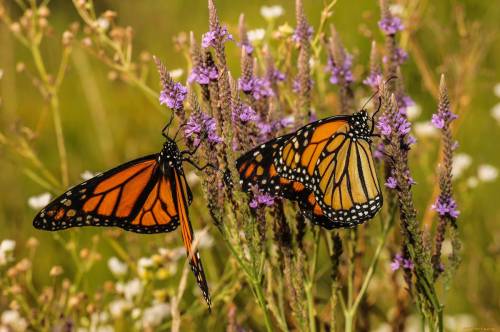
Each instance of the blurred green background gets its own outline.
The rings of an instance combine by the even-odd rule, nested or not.
[[[466,184],[482,163],[500,167],[500,123],[491,116],[490,111],[500,100],[493,92],[495,84],[500,83],[500,7],[495,1],[408,1],[424,8],[418,20],[407,23],[415,30],[411,37],[428,66],[429,73],[436,83],[442,71],[446,71],[452,88],[460,79],[463,91],[452,90],[451,98],[464,98],[457,138],[460,144],[457,151],[472,156],[472,165],[454,183],[461,213],[458,222],[463,240],[463,262],[445,300],[448,314],[470,314],[478,327],[491,327],[500,324],[500,264],[500,217],[498,180],[472,188]],[[109,68],[79,46],[75,47],[61,91],[61,111],[70,169],[70,183],[76,184],[85,170],[97,172],[139,156],[158,151],[163,141],[160,132],[167,116],[151,105],[141,92],[122,82],[109,80]],[[0,131],[9,139],[16,136],[22,126],[31,128],[33,136],[30,142],[41,160],[54,174],[59,175],[59,162],[50,111],[26,74],[16,72],[16,63],[23,61],[31,71],[32,62],[25,48],[14,39],[3,23],[0,27],[0,68],[3,72],[0,82]],[[175,49],[173,38],[181,32],[193,31],[198,37],[208,29],[206,2],[201,0],[173,0],[111,1],[97,1],[97,13],[109,9],[118,12],[118,24],[134,28],[134,53],[145,50],[160,57],[170,70],[184,68],[183,82],[186,78],[186,58]],[[9,238],[17,241],[16,256],[22,256],[26,239],[35,235],[41,242],[33,269],[41,274],[35,281],[43,283],[51,266],[58,263],[71,271],[70,258],[60,254],[60,245],[50,234],[32,229],[31,222],[35,212],[28,205],[28,198],[46,191],[24,175],[23,160],[4,145],[0,145],[0,239]],[[355,76],[359,83],[364,66],[368,63],[371,39],[383,40],[377,28],[379,13],[377,1],[352,1],[338,0],[330,21],[335,24],[347,49],[355,55]],[[239,13],[245,13],[249,30],[267,26],[259,12],[262,5],[279,4],[285,8],[285,14],[277,23],[295,25],[293,1],[238,1],[218,0],[217,4],[219,17],[236,36]],[[420,217],[424,214],[434,180],[438,140],[422,139],[411,155],[416,166],[426,160],[430,168],[414,167],[416,182],[415,191]],[[409,49],[410,57],[403,69],[407,91],[423,110],[417,121],[429,120],[436,107],[436,101],[425,85],[419,65],[415,60],[415,49]],[[70,1],[51,1],[49,7],[51,11],[50,21],[56,32],[42,47],[50,68],[56,68],[60,50],[59,35],[70,23],[79,19]],[[135,257],[161,244],[165,235],[140,236],[127,234],[127,248]],[[195,200],[190,210],[194,227],[198,229],[210,223],[199,188],[195,186]],[[313,0],[305,3],[308,21],[317,28],[323,1]],[[97,287],[109,276],[104,259],[96,268],[88,287]],[[227,253],[220,240],[205,258],[205,266],[217,263]],[[229,44],[230,66],[235,77],[239,76],[238,48]],[[103,230],[86,229],[78,231],[79,242],[84,243]],[[158,78],[151,64],[150,86],[159,91]],[[3,1],[13,15],[18,11],[12,1]],[[103,243],[100,247],[105,258],[112,250]],[[334,114],[335,110],[319,109],[320,116]],[[179,245],[179,233],[166,235]],[[215,270],[207,266],[210,279],[216,278]],[[408,47],[410,41],[402,40],[403,47]],[[462,74],[473,65],[472,73]],[[212,228],[212,233],[217,241],[218,233]],[[431,154],[423,155],[421,147]],[[62,238],[70,237],[66,231]]]

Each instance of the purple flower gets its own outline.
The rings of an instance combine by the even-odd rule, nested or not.
[[[431,121],[436,128],[441,129],[445,126],[445,122],[448,121],[450,122],[456,119],[458,116],[450,111],[438,111],[438,113],[432,115],[432,117]]]
[[[412,263],[411,259],[404,259],[403,262],[403,268],[409,270],[413,270],[414,266],[413,261]]]
[[[239,121],[243,123],[247,123],[251,121],[257,121],[259,117],[258,116],[256,112],[249,106],[244,104],[239,104],[232,112],[232,118],[233,122],[235,122]]]
[[[395,63],[399,65],[401,65],[408,59],[408,55],[406,51],[401,48],[396,48],[395,52],[391,55],[391,60]],[[388,57],[386,56],[383,57],[383,62],[386,63],[388,62]]]
[[[408,121],[404,112],[397,112],[394,117],[394,119],[390,119],[385,115],[380,116],[377,125],[379,129],[382,136],[388,137],[394,130],[398,135],[402,137],[408,134],[411,130],[411,123]]]
[[[300,91],[300,81],[298,77],[294,79],[292,83],[292,91],[295,93],[299,93]],[[314,85],[314,81],[315,80],[311,79],[309,81],[310,86],[312,87]]]
[[[304,32],[303,34],[304,29],[299,28],[295,29],[293,35],[292,34],[292,39],[295,43],[299,43],[302,38],[306,38],[307,40],[311,40],[314,33],[314,30],[312,26],[307,26],[306,32],[304,36]]]
[[[336,64],[332,57],[329,57],[328,60],[327,67],[324,69],[331,74],[330,79],[331,84],[338,84],[343,80],[346,84],[353,83],[353,77],[351,69],[352,65],[352,55],[346,54],[345,58],[342,64]]]
[[[267,193],[261,193],[261,192],[254,196],[254,197],[249,204],[251,208],[255,209],[259,207],[271,206],[274,204],[275,198],[275,197],[270,195]]]
[[[408,135],[407,137],[406,144],[408,145],[412,145],[416,143],[417,141],[417,139],[412,135]]]
[[[397,187],[397,183],[396,179],[392,176],[389,176],[386,181],[385,186],[391,189],[395,189]]]
[[[205,33],[202,38],[202,47],[204,48],[215,47],[216,43],[220,40],[222,43],[226,42],[230,40],[234,40],[232,36],[228,31],[226,26],[219,26],[216,30]]]
[[[270,123],[262,121],[258,121],[257,126],[258,127],[263,139],[264,139],[270,134],[292,126],[295,122],[295,120],[292,116],[288,116],[278,120]]]
[[[383,143],[379,143],[375,148],[374,152],[373,153],[373,157],[376,159],[381,160],[383,159],[385,155],[384,150],[384,145]]]
[[[272,73],[272,78],[277,81],[284,81],[286,77],[284,73],[283,73],[277,69],[274,69]]]
[[[438,199],[435,204],[432,205],[432,209],[436,210],[437,213],[441,216],[449,216],[454,219],[456,219],[460,213],[457,209],[458,207],[455,200],[453,198],[449,197],[450,198],[438,198]]]
[[[239,89],[248,94],[250,94],[257,100],[272,96],[274,95],[270,82],[266,79],[257,77],[254,77],[250,79],[240,78],[238,82]]]
[[[379,117],[377,124],[376,124],[382,135],[387,137],[391,134],[392,130],[389,120],[386,115],[383,115]]]
[[[202,112],[194,112],[189,118],[187,122],[184,130],[185,136],[189,138],[192,137],[195,146],[199,144],[201,139],[207,138],[208,143],[213,144],[217,144],[222,142],[222,138],[217,135],[216,130],[216,124],[215,119],[206,114]]]
[[[393,272],[397,270],[401,267],[403,260],[403,259],[402,255],[398,253],[394,258],[390,265],[391,269]]]
[[[402,31],[404,29],[404,25],[402,23],[401,19],[397,17],[386,17],[379,21],[378,24],[380,28],[385,34],[389,35],[393,35],[397,33],[398,31]]]
[[[183,110],[183,103],[186,98],[187,94],[187,88],[177,82],[166,87],[161,91],[159,99],[160,104],[165,104],[170,108],[175,111],[179,111]]]
[[[373,70],[365,80],[363,80],[363,84],[364,84],[373,88],[377,89],[382,81],[382,75],[378,72],[374,71]]]
[[[189,83],[196,82],[201,85],[208,85],[210,81],[216,81],[218,78],[218,71],[216,67],[214,66],[206,66],[201,65],[194,67],[190,75],[189,76],[188,81]]]
[[[237,44],[245,50],[246,54],[250,55],[251,54],[253,53],[254,48],[248,40]]]

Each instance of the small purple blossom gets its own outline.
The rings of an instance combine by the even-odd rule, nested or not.
[[[369,74],[369,75],[364,81],[363,79],[363,84],[364,84],[371,87],[376,89],[377,88],[379,87],[382,81],[382,77],[381,73],[374,71]]]
[[[397,187],[397,183],[396,179],[392,176],[389,176],[386,181],[385,185],[387,188],[394,189]]]
[[[295,122],[295,120],[292,116],[288,116],[279,120],[271,122],[272,123],[262,121],[258,121],[257,126],[263,138],[264,138],[268,135],[280,130],[291,127]]]
[[[391,60],[395,63],[399,65],[402,65],[408,58],[408,53],[404,50],[401,48],[396,48],[395,52],[391,55]],[[383,57],[383,62],[386,63],[388,62],[388,57],[386,56]]]
[[[257,100],[273,96],[274,94],[269,81],[263,78],[254,77],[250,79],[240,78],[238,82],[239,89],[248,94],[250,94]]]
[[[331,57],[328,58],[328,62],[325,71],[330,72],[330,83],[337,84],[343,81],[348,84],[353,82],[353,77],[351,69],[352,65],[352,55],[346,54],[345,58],[342,64],[336,64],[333,58]]]
[[[202,112],[197,112],[190,115],[184,130],[185,136],[189,138],[193,138],[193,142],[195,146],[198,145],[203,138],[207,138],[208,143],[213,144],[217,144],[222,142],[222,138],[217,135],[216,130],[216,124],[215,119],[206,114]]]
[[[254,209],[261,207],[271,206],[273,205],[275,201],[275,197],[270,195],[267,193],[260,193],[254,196],[254,197],[249,204],[250,207]]]
[[[397,112],[394,121],[392,121],[385,115],[380,116],[377,125],[378,129],[379,127],[380,132],[383,136],[387,137],[394,131],[400,136],[402,137],[408,134],[411,130],[411,123],[407,119],[404,112]]]
[[[258,116],[256,112],[248,105],[242,104],[239,105],[239,106],[235,108],[232,112],[232,118],[233,122],[237,122],[238,121],[243,123],[247,123],[251,121],[257,121],[259,117]]]
[[[404,26],[400,18],[396,17],[387,17],[385,18],[384,18],[378,22],[379,28],[387,35],[393,35],[397,33],[398,31],[402,31],[404,28]]]
[[[407,108],[415,105],[415,104],[414,100],[409,96],[405,95],[399,98],[398,99],[398,104],[400,111],[404,110],[406,114],[406,110]]]
[[[455,200],[450,197],[444,200],[439,198],[438,199],[435,204],[432,205],[432,209],[433,209],[441,216],[445,216],[447,215],[455,219],[457,218],[460,212],[457,209],[458,207]]]
[[[183,110],[183,103],[186,98],[187,94],[187,88],[177,82],[166,87],[161,91],[159,99],[160,104],[165,104],[170,108],[175,111],[179,111]]]
[[[246,54],[250,55],[251,54],[253,53],[254,48],[250,42],[248,41],[244,41],[240,43],[238,43],[238,47],[239,46],[245,50]]]
[[[295,29],[293,35],[292,34],[292,39],[295,43],[299,43],[302,38],[306,38],[307,40],[311,40],[314,33],[314,30],[312,26],[307,26],[305,37],[303,33],[303,29]]]
[[[223,43],[228,41],[230,40],[234,40],[233,37],[228,31],[226,26],[218,26],[217,30],[211,31],[210,31],[204,34],[202,40],[202,47],[204,48],[215,47],[217,41],[219,40]]]
[[[455,120],[458,116],[450,111],[446,112],[439,112],[435,114],[432,115],[432,117],[431,121],[434,126],[439,129],[443,129],[447,120],[451,122],[451,121]]]
[[[277,81],[284,81],[286,78],[285,74],[278,70],[279,69],[274,69],[272,73],[272,78]]]
[[[207,85],[212,81],[216,81],[218,78],[218,71],[216,67],[214,66],[206,66],[201,65],[194,67],[190,75],[189,76],[188,81],[189,83],[196,82],[201,85]]]
[[[411,259],[407,258],[404,258],[402,254],[398,253],[399,254],[396,254],[393,260],[390,265],[391,269],[393,272],[401,268],[405,269],[406,270],[413,270],[414,266],[414,264]]]
[[[292,91],[295,93],[299,93],[300,91],[300,81],[298,77],[294,79],[292,83]],[[311,79],[309,81],[310,86],[312,87],[314,85],[314,81],[315,80]]]

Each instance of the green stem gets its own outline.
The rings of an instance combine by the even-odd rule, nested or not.
[[[263,292],[259,281],[254,279],[252,279],[252,287],[256,295],[259,304],[262,309],[264,316],[264,321],[266,328],[267,331],[273,331],[269,314],[268,309],[266,305]]]

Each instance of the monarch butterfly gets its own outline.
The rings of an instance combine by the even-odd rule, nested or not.
[[[260,189],[273,195],[297,201],[302,212],[315,223],[329,229],[354,226],[372,218],[381,207],[383,200],[375,169],[371,151],[371,139],[373,135],[374,121],[372,116],[371,127],[368,123],[369,118],[365,109],[350,115],[336,115],[310,123],[297,131],[271,140],[257,147],[238,158],[236,164],[240,177],[240,182],[245,191],[250,191],[252,186],[256,186]]]
[[[150,155],[131,161],[98,175],[91,179],[73,187],[50,203],[35,216],[33,223],[35,228],[44,230],[55,231],[71,227],[90,226],[115,226],[137,233],[152,233],[169,232],[174,230],[181,224],[182,236],[192,270],[210,310],[211,300],[204,271],[198,250],[192,249],[193,231],[188,214],[188,207],[192,201],[192,194],[186,180],[182,165],[185,160],[201,171],[207,166],[199,167],[190,160],[189,156],[194,154],[197,147],[192,151],[180,151],[175,141],[162,132],[166,140],[160,153]]]

